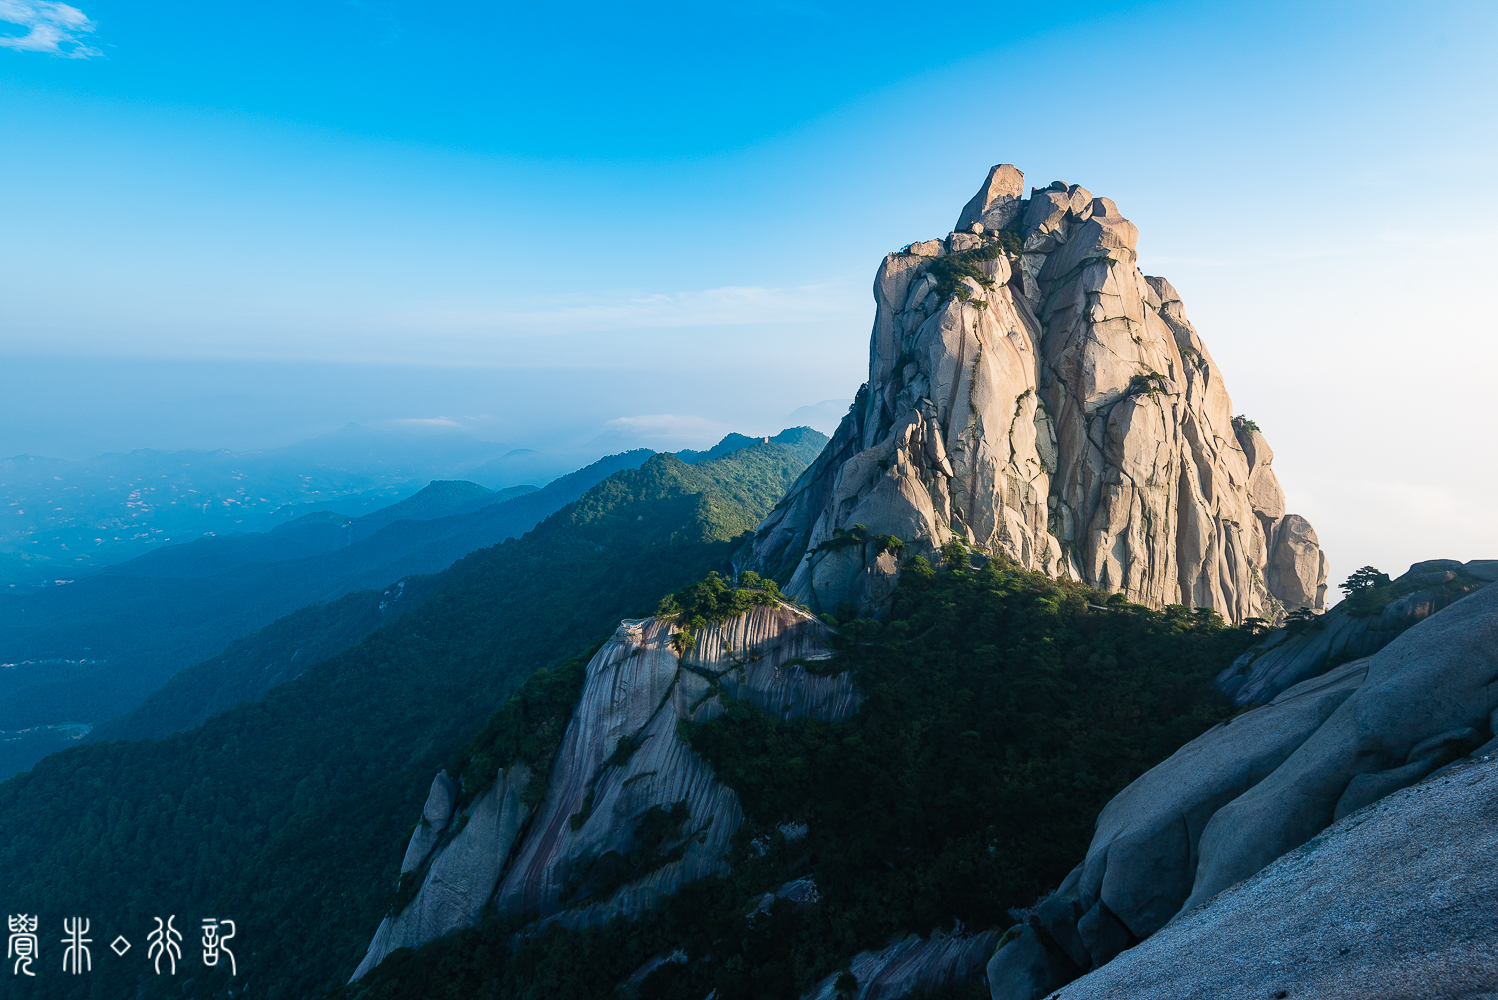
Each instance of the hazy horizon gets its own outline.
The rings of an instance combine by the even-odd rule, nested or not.
[[[851,399],[806,399],[785,383],[755,399],[753,406],[735,406],[711,399],[714,389],[683,395],[688,412],[616,416],[621,395],[602,392],[614,373],[571,369],[530,370],[520,393],[513,379],[506,393],[494,387],[497,368],[410,369],[404,366],[186,360],[85,360],[11,357],[5,363],[18,376],[16,389],[0,398],[0,459],[27,455],[76,461],[139,449],[262,451],[286,447],[355,425],[393,434],[464,434],[479,441],[541,451],[602,454],[640,447],[669,451],[710,446],[729,433],[772,434],[803,423],[830,434]],[[564,391],[577,405],[535,419],[535,408],[554,403]],[[54,389],[62,381],[77,391],[60,395]],[[711,408],[717,419],[692,413]]]

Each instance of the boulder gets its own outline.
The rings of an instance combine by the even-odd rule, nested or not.
[[[1287,514],[1274,525],[1267,570],[1269,588],[1287,608],[1307,608],[1318,611],[1325,609],[1326,582],[1329,568],[1313,528],[1307,520],[1297,514]]]
[[[1473,560],[1466,563],[1463,568],[1467,574],[1479,580],[1487,582],[1498,582],[1498,560]]]
[[[1075,978],[1077,972],[1045,945],[1034,927],[1024,926],[1017,935],[997,949],[989,960],[986,969],[992,1000],[1030,1000],[1047,995]]]
[[[1080,906],[1089,909],[1102,901],[1136,939],[1154,934],[1179,912],[1194,887],[1202,834],[1213,814],[1276,771],[1354,692],[1366,676],[1365,664],[1350,664],[1286,691],[1272,703],[1214,727],[1130,784],[1107,804],[1100,816],[1076,887]]]
[[[1481,566],[1481,560],[1465,564],[1449,560],[1432,560],[1413,565],[1409,571],[1392,582],[1400,595],[1374,614],[1353,616],[1352,605],[1345,602],[1315,620],[1276,630],[1239,657],[1214,680],[1215,687],[1231,697],[1239,707],[1270,701],[1283,691],[1305,679],[1321,674],[1329,665],[1373,655],[1414,625],[1487,584],[1468,567]]]
[[[1037,904],[1034,921],[1045,942],[1080,968],[1100,969],[1066,988],[1066,997],[1252,995],[1262,984],[1299,982],[1296,969],[1275,980],[1261,978],[1265,963],[1309,962],[1320,986],[1295,995],[1356,996],[1388,964],[1398,965],[1413,946],[1452,960],[1470,946],[1470,931],[1454,936],[1450,926],[1427,935],[1387,931],[1402,919],[1420,923],[1429,898],[1479,914],[1492,881],[1485,850],[1462,829],[1446,829],[1446,814],[1421,804],[1443,799],[1469,823],[1498,808],[1498,775],[1470,800],[1460,789],[1482,780],[1498,754],[1498,588],[1483,585],[1409,628],[1374,654],[1302,681],[1269,702],[1217,725],[1130,784],[1101,812],[1087,856],[1053,895]],[[1267,927],[1295,942],[1346,937],[1328,912],[1375,924],[1357,957],[1335,963],[1277,946]],[[1253,925],[1258,957],[1238,955],[1235,934],[1212,945],[1213,969],[1199,970],[1194,947],[1238,921]],[[1383,854],[1374,872],[1331,856],[1325,868],[1275,859],[1320,857],[1337,838],[1352,852]],[[1371,885],[1394,917],[1349,901]],[[1410,846],[1409,810],[1426,810],[1417,822],[1427,846]],[[1413,849],[1424,872],[1409,880],[1400,866]],[[1365,844],[1353,830],[1376,820],[1385,829]],[[1430,897],[1425,882],[1441,878],[1442,864],[1453,872]],[[1446,570],[1424,562],[1400,579]],[[1165,985],[1130,992],[1142,969],[1151,969],[1141,982]],[[1422,853],[1437,843],[1438,863],[1426,866]],[[1472,579],[1460,563],[1449,586]],[[1278,884],[1269,896],[1244,886]],[[1170,952],[1158,951],[1160,940],[1173,941]],[[1487,943],[1486,962],[1498,951]]]
[[[947,248],[949,253],[960,253],[975,249],[981,246],[983,241],[981,236],[968,232],[952,232],[947,239]]]
[[[1187,908],[1203,902],[1310,839],[1332,822],[1343,795],[1366,800],[1374,790],[1384,794],[1421,777],[1418,766],[1404,766],[1415,748],[1430,738],[1469,728],[1489,732],[1490,717],[1498,705],[1498,588],[1484,587],[1410,629],[1368,660],[1366,681],[1274,772],[1214,814],[1201,835],[1199,866]],[[1376,783],[1376,789],[1357,791],[1353,779],[1385,772],[1376,779],[1363,777],[1360,786]]]
[[[1023,193],[1023,174],[1011,164],[1000,164],[993,167],[984,183],[962,211],[953,229],[965,232],[972,223],[980,223],[988,230],[1002,230],[1020,210]]]

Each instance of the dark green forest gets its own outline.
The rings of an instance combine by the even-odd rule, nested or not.
[[[725,565],[736,539],[766,514],[827,439],[802,428],[695,465],[661,454],[634,470],[615,474],[518,540],[473,553],[448,570],[440,590],[406,615],[260,698],[165,739],[83,745],[54,755],[0,786],[0,890],[11,912],[39,913],[46,927],[80,912],[92,916],[96,942],[122,933],[140,945],[156,917],[177,914],[179,928],[209,915],[238,921],[240,978],[232,983],[222,969],[188,983],[154,975],[136,952],[124,961],[94,949],[108,975],[39,977],[27,986],[36,997],[175,997],[244,988],[253,995],[280,998],[316,996],[338,986],[352,971],[392,898],[400,859],[429,782],[529,675],[587,652],[625,616],[650,613],[662,595]]]
[[[1257,638],[1255,627],[1227,627],[1214,612],[1173,607],[1154,611],[1087,588],[993,561],[974,568],[960,546],[948,550],[942,574],[918,557],[907,563],[888,619],[843,621],[828,670],[849,670],[867,699],[851,720],[780,720],[747,703],[729,702],[713,722],[682,726],[679,733],[739,795],[747,817],[735,838],[730,875],[693,883],[649,917],[581,931],[553,928],[532,935],[491,915],[480,925],[413,950],[398,951],[340,995],[349,1000],[431,997],[487,997],[526,1000],[617,996],[619,985],[653,955],[678,954],[631,990],[651,1000],[795,998],[862,950],[882,947],[893,934],[1009,926],[1011,908],[1024,908],[1058,883],[1086,851],[1097,812],[1126,783],[1231,712],[1227,701],[1211,689],[1211,677]],[[766,594],[757,578],[735,592],[711,578],[662,602],[661,611],[702,622],[746,607]],[[802,876],[815,879],[821,901],[801,908],[783,900],[758,913],[761,895]],[[788,842],[781,826],[805,822],[808,836]]]

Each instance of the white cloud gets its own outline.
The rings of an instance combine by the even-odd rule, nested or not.
[[[48,0],[0,0],[0,21],[26,28],[28,33],[21,35],[0,35],[0,46],[20,51],[41,52],[66,58],[85,59],[103,55],[99,49],[83,44],[79,37],[94,30],[96,25],[80,10],[67,4]]]

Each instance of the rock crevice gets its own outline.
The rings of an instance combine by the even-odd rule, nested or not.
[[[876,275],[868,380],[830,444],[761,527],[737,564],[782,579],[789,594],[826,613],[846,602],[874,608],[889,594],[899,566],[874,540],[896,536],[914,553],[935,560],[949,540],[1054,576],[1073,577],[1154,607],[1172,604],[1212,607],[1231,620],[1280,617],[1286,608],[1324,609],[1327,564],[1308,521],[1287,510],[1267,442],[1251,423],[1234,419],[1222,378],[1171,284],[1136,268],[1137,230],[1110,200],[1060,181],[1023,198],[1023,176],[1012,165],[1000,164],[960,214],[956,232],[886,256]]]

